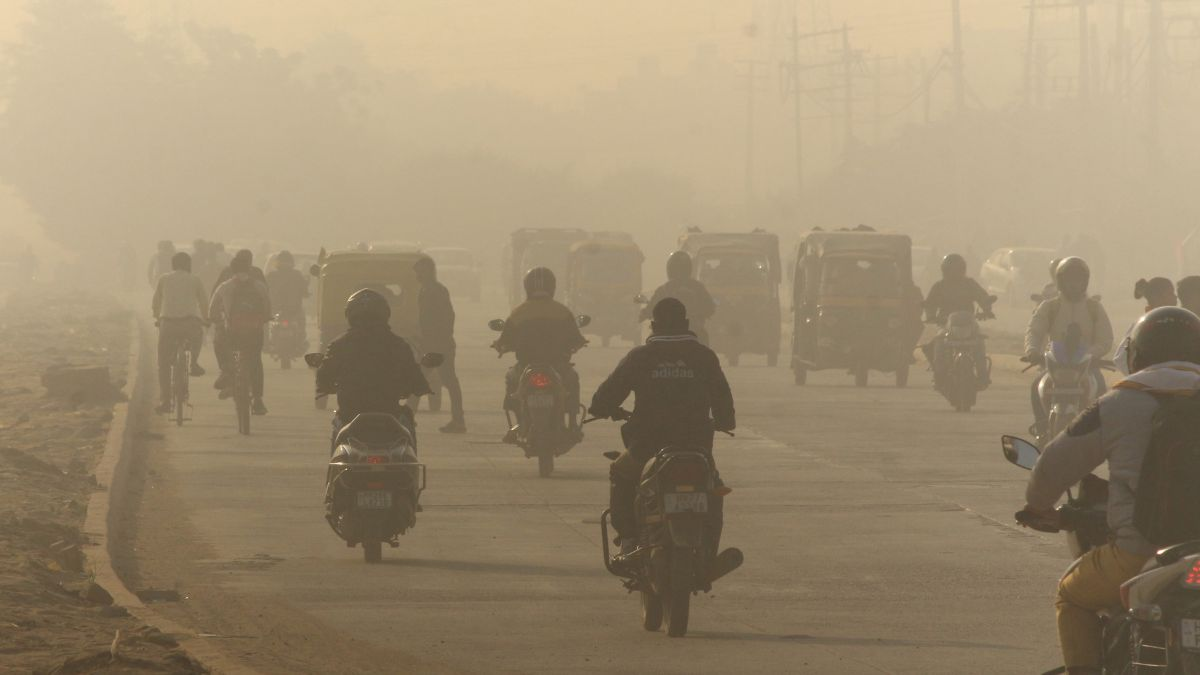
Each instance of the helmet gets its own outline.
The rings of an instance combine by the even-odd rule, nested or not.
[[[1127,355],[1129,372],[1133,373],[1153,365],[1169,361],[1187,361],[1200,364],[1200,318],[1188,310],[1176,307],[1161,307],[1144,314],[1132,328]]]
[[[276,257],[276,263],[279,268],[284,269],[290,269],[294,268],[295,262],[293,254],[287,250],[281,250]]]
[[[967,270],[967,265],[965,260],[961,255],[952,253],[944,257],[941,263],[941,271],[944,278],[962,278],[966,276]]]
[[[553,297],[556,289],[556,279],[554,274],[549,268],[543,267],[536,267],[531,269],[525,274],[523,282],[525,291],[528,298],[541,297]]]
[[[1088,266],[1082,258],[1071,256],[1061,260],[1055,271],[1055,281],[1060,293],[1069,301],[1077,301],[1082,299],[1086,296],[1090,277],[1090,271]]]
[[[249,272],[253,263],[253,253],[247,249],[242,249],[237,251],[230,263],[230,267],[233,272],[238,273]]]
[[[386,298],[377,291],[370,289],[362,289],[349,296],[345,309],[345,315],[351,327],[358,327],[375,324],[386,324],[390,318],[391,308]]]
[[[693,269],[692,257],[685,251],[680,250],[670,254],[667,263],[667,275],[669,280],[682,280],[691,278]]]
[[[416,261],[413,267],[418,279],[436,279],[436,263],[431,257],[423,256]]]
[[[173,270],[191,271],[192,267],[192,258],[187,252],[176,252],[171,259],[171,266]]]
[[[1050,261],[1049,266],[1049,275],[1052,280],[1055,280],[1056,278],[1057,267],[1062,260],[1062,258],[1055,258]]]

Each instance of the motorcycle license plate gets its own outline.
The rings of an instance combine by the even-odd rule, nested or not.
[[[544,409],[553,408],[555,404],[555,396],[552,394],[531,394],[526,397],[526,403],[529,408],[536,409]]]
[[[1181,628],[1180,630],[1182,646],[1186,649],[1192,651],[1200,651],[1200,619],[1188,619],[1186,618],[1181,620]]]
[[[669,514],[674,513],[707,513],[708,501],[708,495],[704,493],[668,493],[664,495],[665,499],[665,513]]]
[[[357,506],[361,509],[388,509],[392,507],[392,492],[384,490],[357,491]]]

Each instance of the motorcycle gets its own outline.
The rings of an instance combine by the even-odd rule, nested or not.
[[[518,377],[515,390],[511,393],[504,412],[510,429],[515,431],[514,443],[522,448],[527,458],[537,457],[540,477],[548,477],[553,473],[555,458],[568,452],[580,439],[580,433],[567,418],[576,419],[577,411],[570,409],[570,397],[561,375],[553,365],[543,362],[533,362],[526,365]],[[504,330],[505,320],[496,319],[488,323],[490,329],[499,332]],[[590,324],[590,317],[581,314],[576,321],[581,328]]]
[[[946,370],[939,379],[942,383],[940,390],[957,412],[969,412],[976,403],[978,393],[981,389],[979,380],[980,364],[976,363],[981,342],[987,338],[980,331],[978,321],[995,318],[990,312],[974,314],[966,310],[949,314],[946,328],[942,335],[943,366]],[[992,365],[990,357],[985,356],[984,372],[990,374]]]
[[[303,356],[308,345],[305,335],[305,329],[302,319],[298,320],[294,317],[286,317],[281,314],[276,314],[268,329],[268,353],[279,362],[282,370],[290,370],[292,361],[296,358]]]
[[[1199,539],[1160,549],[1138,575],[1125,582],[1120,589],[1121,605],[1103,612],[1102,669],[1103,675],[1200,675],[1200,543]],[[1068,491],[1067,503],[1058,508],[1053,519],[1045,519],[1024,510],[1015,515],[1017,522],[1042,532],[1064,532],[1075,562],[1067,569],[1068,574],[1079,562],[1079,557],[1093,548],[1107,543],[1109,535],[1106,510],[1108,482],[1089,473],[1081,482],[1075,495]],[[1037,446],[1020,438],[1003,436],[1002,449],[1006,460],[1020,468],[1032,470],[1040,454]],[[1064,667],[1043,674],[1048,675],[1067,672]]]
[[[626,590],[640,593],[643,629],[659,631],[665,618],[668,637],[682,637],[687,633],[691,594],[710,591],[713,583],[739,567],[745,558],[739,549],[731,548],[717,553],[721,526],[708,516],[710,503],[713,498],[724,499],[733,489],[718,483],[709,452],[700,449],[671,446],[661,449],[644,468],[635,500],[635,515],[639,528],[636,548],[623,555],[612,556],[609,549],[611,512],[606,509],[600,519],[605,568],[612,574],[622,579]],[[629,412],[622,410],[613,420],[628,419]],[[620,453],[607,451],[604,456],[614,461]]]
[[[1025,359],[1030,365],[1024,370],[1041,365],[1043,371],[1037,386],[1037,395],[1041,402],[1047,421],[1040,434],[1035,424],[1030,430],[1041,448],[1061,432],[1093,401],[1102,393],[1097,379],[1097,370],[1113,370],[1113,362],[1094,359],[1081,340],[1081,330],[1078,324],[1071,324],[1063,341],[1052,341],[1043,355],[1033,360]]]
[[[398,538],[416,525],[416,514],[420,512],[419,499],[426,486],[426,467],[418,461],[414,434],[409,426],[395,416],[387,413],[361,413],[336,432],[327,469],[325,500],[327,522],[348,547],[362,546],[365,563],[379,563],[382,559],[382,545],[386,542],[391,548],[399,548]],[[323,353],[305,355],[305,362],[312,368],[319,367],[324,357]],[[434,368],[442,355],[426,354],[421,364]]]

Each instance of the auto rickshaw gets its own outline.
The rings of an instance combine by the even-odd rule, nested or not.
[[[691,254],[697,279],[705,285],[717,304],[716,312],[706,323],[709,345],[714,351],[725,355],[730,366],[738,366],[742,354],[763,354],[769,366],[775,366],[779,358],[782,326],[779,292],[782,273],[777,236],[760,230],[746,233],[707,233],[691,230],[679,238],[679,248]]]
[[[914,347],[920,333],[920,293],[912,279],[911,240],[905,235],[858,231],[809,232],[798,243],[794,275],[794,327],[792,365],[797,385],[806,384],[808,371],[836,368],[845,369],[854,375],[856,386],[867,386],[869,370],[894,373],[897,386],[906,386]]]
[[[588,315],[592,319],[587,332],[600,338],[603,346],[608,346],[612,338],[617,337],[635,343],[640,339],[639,308],[630,300],[641,292],[643,255],[639,247],[628,237],[587,240],[574,244],[568,254],[566,284],[566,303],[574,313]]]
[[[575,228],[523,228],[513,232],[504,250],[503,272],[505,276],[504,283],[507,289],[511,307],[515,307],[525,301],[523,285],[524,274],[533,267],[544,266],[550,269],[561,280],[566,274],[568,252],[573,244],[589,239],[588,231]]]
[[[374,289],[387,298],[391,307],[391,327],[394,332],[408,341],[415,351],[415,356],[420,357],[418,292],[420,287],[413,265],[427,255],[417,250],[402,252],[374,252],[354,250],[327,252],[321,250],[317,263],[311,266],[310,273],[318,279],[316,295],[317,312],[316,317],[321,352],[325,350],[330,342],[349,329],[344,313],[347,298],[356,291],[366,288]],[[435,380],[436,370],[427,369],[425,373],[433,391],[440,392],[440,383]],[[440,393],[431,397],[430,406],[435,410],[440,407]],[[323,399],[318,399],[318,407],[324,407]]]

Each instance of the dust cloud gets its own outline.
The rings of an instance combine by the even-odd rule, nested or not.
[[[790,244],[803,230],[864,224],[906,233],[935,252],[962,251],[975,268],[995,246],[1036,246],[1092,256],[1100,287],[1125,297],[1132,278],[1177,273],[1196,260],[1183,254],[1200,206],[1188,185],[1200,156],[1193,108],[1200,40],[1178,11],[1155,18],[1152,3],[1114,2],[1081,11],[1067,6],[1035,10],[982,0],[785,0],[565,3],[541,0],[282,2],[219,0],[29,0],[0,7],[3,69],[0,91],[0,177],[4,185],[6,256],[28,249],[110,270],[131,247],[144,257],[157,239],[269,240],[307,251],[365,240],[401,240],[493,250],[517,227],[576,227],[634,232],[650,258],[649,278],[661,278],[660,262],[682,228],[769,229]]]

